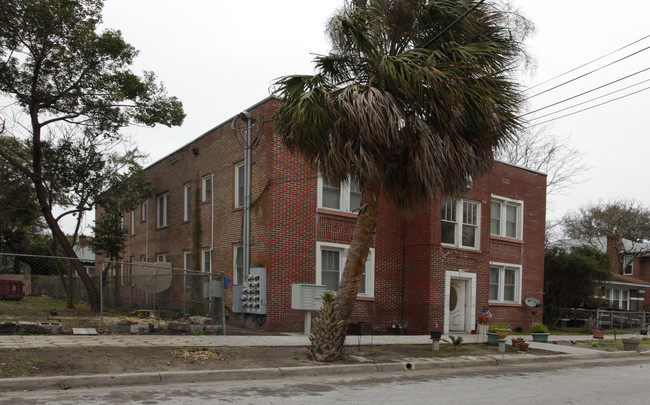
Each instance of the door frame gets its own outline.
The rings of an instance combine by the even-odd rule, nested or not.
[[[476,304],[476,274],[464,271],[464,270],[457,271],[446,271],[445,276],[444,314],[444,323],[443,334],[449,334],[450,316],[450,309],[449,311],[451,283],[452,280],[465,282],[465,315],[464,332],[471,332],[475,324]]]

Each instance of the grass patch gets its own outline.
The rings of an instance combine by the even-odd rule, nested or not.
[[[9,378],[27,375],[38,372],[39,366],[46,364],[48,361],[44,359],[34,359],[25,354],[19,356],[20,361],[7,363],[3,362],[0,362],[0,378]]]

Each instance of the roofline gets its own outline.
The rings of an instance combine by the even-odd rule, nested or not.
[[[145,167],[144,170],[146,170],[160,163],[174,154],[194,143],[200,139],[206,136],[215,130],[230,122],[236,118],[240,114],[238,113],[233,116],[229,118],[221,123],[213,127],[197,137],[180,147],[157,160]],[[271,95],[244,109],[245,110],[250,110],[255,108],[271,99],[275,99],[280,100],[280,98],[273,95]]]
[[[531,172],[537,174],[545,176],[548,176],[547,173],[531,169],[521,166],[511,163],[503,161],[498,159],[494,159],[494,162],[502,163],[503,164]]]

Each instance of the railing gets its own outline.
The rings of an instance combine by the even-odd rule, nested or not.
[[[565,308],[561,310],[560,323],[569,326],[581,326],[592,318],[595,320],[597,328],[611,329],[611,328],[626,329],[645,329],[648,325],[648,321],[650,321],[650,313],[644,311],[640,312],[636,312],[598,308],[594,309],[570,308]]]

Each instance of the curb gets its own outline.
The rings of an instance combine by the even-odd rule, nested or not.
[[[434,359],[423,361],[355,364],[246,369],[168,372],[154,373],[150,372],[140,373],[94,375],[0,378],[0,391],[5,392],[13,391],[54,390],[77,388],[170,384],[262,379],[278,379],[288,377],[315,376],[368,373],[393,373],[435,369],[451,369],[455,368],[521,365],[533,363],[551,363],[565,361],[587,361],[600,359],[629,358],[650,355],[650,351],[642,352],[603,352],[582,354],[561,354],[545,356],[539,356],[522,354],[502,356],[462,357],[451,359]]]

